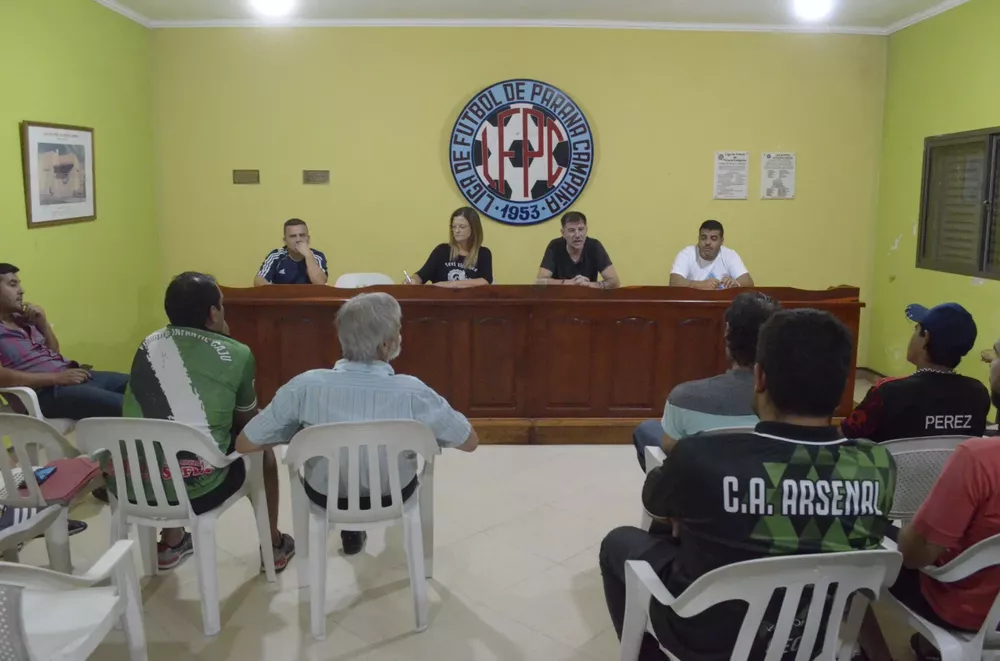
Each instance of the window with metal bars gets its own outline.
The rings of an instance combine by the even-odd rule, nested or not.
[[[931,137],[925,140],[916,267],[957,274],[1000,279],[1000,207],[997,203],[1000,192],[1000,128]]]

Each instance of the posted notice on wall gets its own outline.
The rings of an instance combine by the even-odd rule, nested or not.
[[[761,199],[789,200],[795,198],[796,174],[796,153],[780,152],[764,152],[762,156]]]
[[[749,180],[749,152],[743,151],[717,151],[715,155],[714,172],[714,200],[748,200]]]

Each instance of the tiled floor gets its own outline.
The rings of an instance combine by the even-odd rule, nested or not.
[[[297,660],[372,661],[610,661],[617,658],[617,643],[605,606],[596,555],[603,535],[615,526],[638,523],[642,477],[631,446],[484,446],[471,455],[446,450],[436,466],[435,513],[436,526],[435,577],[431,582],[431,624],[425,633],[412,633],[413,617],[400,526],[370,535],[365,553],[349,559],[340,555],[339,535],[330,535],[328,571],[328,639],[319,643],[310,637],[307,593],[296,589],[297,559],[273,587],[261,576],[250,504],[240,503],[220,519],[217,537],[223,632],[214,638],[203,637],[194,562],[190,559],[175,571],[142,581],[145,619],[151,661],[293,661]],[[71,539],[76,571],[84,571],[108,546],[108,512],[90,499],[73,513],[90,524],[90,530]],[[122,636],[116,633],[92,658],[113,661],[127,659]],[[25,549],[22,562],[45,565],[44,544],[35,541]],[[283,482],[281,523],[284,529],[291,529],[287,485]]]

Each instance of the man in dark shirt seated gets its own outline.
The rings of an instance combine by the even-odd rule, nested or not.
[[[561,217],[561,237],[551,241],[546,248],[535,284],[554,284],[586,286],[604,289],[618,288],[620,284],[616,271],[606,250],[599,241],[587,236],[587,218],[582,212],[570,211]],[[602,278],[599,282],[598,275]]]
[[[284,223],[284,246],[273,250],[267,255],[254,279],[254,287],[276,284],[326,284],[328,279],[328,266],[326,257],[321,251],[311,248],[311,240],[307,224],[301,219],[291,218]]]
[[[63,357],[59,352],[59,343],[42,307],[24,303],[18,267],[0,262],[0,387],[27,387],[36,390],[42,414],[49,418],[66,418],[77,420],[89,417],[116,417],[121,415],[124,394],[129,377],[122,373],[93,371]]]
[[[889,592],[914,612],[937,626],[952,630],[979,632],[1000,590],[1000,566],[987,567],[960,581],[945,584],[920,571],[922,567],[945,565],[976,544],[1000,533],[1000,438],[971,438],[958,445],[914,518],[901,529],[890,527],[887,534],[897,542],[904,566]],[[861,643],[870,661],[891,661],[892,657],[874,621],[866,623]],[[928,641],[915,633],[911,639],[911,647],[919,661],[942,657]],[[1000,404],[1000,357],[993,352],[989,380],[992,400]]]
[[[878,442],[904,438],[957,435],[973,437],[984,435],[990,406],[990,393],[980,381],[956,373],[955,369],[963,358],[974,346],[977,335],[977,327],[970,313],[957,303],[945,303],[930,309],[917,305],[907,306],[906,316],[917,324],[907,349],[907,360],[918,368],[913,374],[905,377],[884,379],[875,384],[855,410],[842,424],[843,433],[850,438],[863,438]]]
[[[851,333],[829,313],[804,308],[776,312],[761,328],[754,377],[755,409],[761,421],[753,432],[709,431],[679,441],[663,466],[648,474],[643,491],[643,505],[657,521],[669,524],[664,535],[628,527],[616,529],[603,539],[600,557],[605,593],[613,623],[620,637],[625,611],[625,563],[629,560],[648,561],[673,595],[679,595],[697,578],[717,568],[742,561],[781,555],[877,549],[882,541],[893,496],[896,468],[886,449],[866,441],[846,440],[831,420],[845,387],[852,357]],[[730,602],[713,607],[689,619],[678,618],[670,609],[654,602],[649,614],[658,639],[681,659],[729,660],[747,607],[744,603]],[[767,612],[750,658],[762,659],[778,613]],[[665,658],[651,637],[647,635],[639,658],[644,661]]]

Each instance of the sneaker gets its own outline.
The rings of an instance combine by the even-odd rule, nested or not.
[[[159,570],[163,571],[172,569],[176,567],[187,557],[193,554],[193,541],[190,533],[185,532],[183,539],[177,546],[170,546],[162,542],[158,543],[158,566]]]
[[[42,510],[34,508],[4,507],[0,505],[0,531],[4,530],[13,526],[23,524]],[[68,536],[73,536],[86,530],[89,525],[85,522],[72,519],[68,519]],[[40,533],[35,539],[44,537],[44,533]]]
[[[293,539],[289,534],[281,533],[281,544],[278,546],[273,546],[273,552],[275,568],[276,573],[281,573],[288,565],[290,561],[295,555],[295,544]],[[261,572],[264,572],[263,558],[261,564]]]
[[[348,556],[359,554],[363,549],[366,543],[367,535],[366,531],[341,531],[341,536],[344,554]]]

